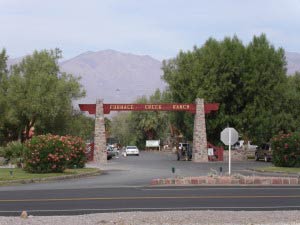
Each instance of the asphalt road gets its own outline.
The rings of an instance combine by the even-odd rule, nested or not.
[[[226,186],[222,187],[197,187],[163,187],[155,188],[151,187],[125,188],[102,188],[53,190],[19,191],[4,191],[0,192],[0,216],[14,216],[19,215],[24,209],[31,215],[70,215],[100,212],[137,211],[192,210],[277,210],[300,210],[300,187],[230,187]]]
[[[228,169],[228,163],[224,162],[196,163],[185,161],[177,161],[176,156],[171,154],[142,152],[141,156],[122,157],[111,160],[105,165],[97,165],[104,170],[103,175],[84,178],[43,183],[20,185],[14,186],[0,187],[0,215],[19,215],[21,211],[26,210],[32,215],[64,215],[100,212],[158,210],[227,210],[288,210],[300,208],[300,187],[235,187],[231,186],[203,187],[154,187],[148,186],[153,178],[165,178],[175,176],[195,176],[206,175],[222,167],[224,174]],[[232,167],[233,173],[252,174],[251,169],[258,167],[270,165],[270,163],[250,161],[251,162],[233,162]],[[175,168],[175,173],[172,173],[172,168]]]
[[[68,189],[91,188],[116,187],[140,187],[149,185],[152,179],[159,178],[168,178],[178,176],[200,176],[219,171],[221,166],[223,174],[228,171],[228,162],[195,163],[188,161],[176,161],[176,154],[152,152],[141,152],[140,156],[120,157],[108,161],[107,165],[91,165],[94,166],[98,166],[103,170],[103,174],[99,176],[90,177],[71,180],[67,180],[45,183],[28,184],[19,186],[9,187],[0,187],[0,191],[11,190],[35,190],[58,189]],[[252,175],[256,173],[248,169],[271,165],[270,163],[258,162],[254,161],[240,162],[232,162],[232,174],[237,173],[249,175]],[[172,168],[175,168],[175,173],[172,173]]]

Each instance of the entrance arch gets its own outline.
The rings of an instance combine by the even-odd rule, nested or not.
[[[105,131],[104,114],[108,114],[112,111],[187,111],[195,114],[194,122],[193,143],[193,153],[192,162],[208,162],[207,145],[206,125],[205,120],[205,115],[213,111],[217,111],[219,108],[219,103],[204,103],[204,99],[197,98],[194,104],[177,103],[155,104],[104,104],[102,99],[98,99],[95,104],[79,104],[80,110],[89,112],[89,114],[95,114],[95,123],[94,146],[94,161],[101,163],[107,163],[106,142]]]

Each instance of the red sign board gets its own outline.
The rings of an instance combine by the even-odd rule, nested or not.
[[[88,114],[96,114],[96,104],[79,104],[79,107],[81,111],[86,111],[90,113]]]
[[[108,114],[112,111],[187,111],[192,113],[196,113],[196,104],[173,103],[167,103],[165,104],[103,104],[104,112],[104,114]],[[90,115],[91,114],[95,114],[96,112],[96,104],[79,104],[80,110],[83,111],[88,111]],[[212,111],[217,111],[219,107],[219,103],[206,103],[208,104],[204,104],[206,114],[211,112]]]
[[[105,114],[110,112],[111,111],[188,111],[192,112],[196,110],[195,105],[196,104],[104,104],[104,112]]]

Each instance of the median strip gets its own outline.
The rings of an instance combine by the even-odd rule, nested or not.
[[[177,185],[300,185],[300,177],[272,177],[252,176],[248,176],[239,175],[235,176],[211,176],[189,177],[178,177],[172,178],[154,179],[151,181],[151,185],[164,185],[168,186]]]

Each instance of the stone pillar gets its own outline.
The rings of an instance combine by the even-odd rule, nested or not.
[[[208,162],[207,143],[205,117],[204,100],[202,99],[197,98],[196,101],[196,112],[194,120],[194,124],[193,143],[193,162]]]
[[[95,124],[94,143],[94,161],[100,163],[107,163],[106,141],[105,130],[104,112],[103,109],[103,99],[97,99],[96,104],[96,109]]]

